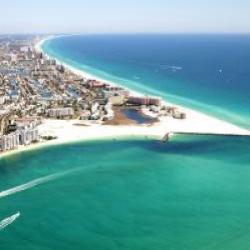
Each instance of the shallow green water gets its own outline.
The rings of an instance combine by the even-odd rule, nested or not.
[[[174,137],[168,145],[152,140],[137,140],[89,142],[45,148],[41,150],[24,153],[0,160],[0,191],[7,191],[0,193],[0,221],[20,211],[20,217],[0,231],[0,250],[19,249],[31,250],[60,249],[144,249],[187,249],[198,250],[202,249],[239,250],[249,249],[250,245],[250,146],[249,139],[232,137],[233,138],[200,136]]]

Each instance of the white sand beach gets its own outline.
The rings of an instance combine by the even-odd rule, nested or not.
[[[193,110],[169,103],[165,102],[166,106],[174,106],[185,112],[188,117],[184,120],[178,120],[171,117],[161,117],[158,122],[151,125],[106,125],[98,124],[76,120],[57,120],[45,119],[39,127],[39,132],[41,136],[48,136],[48,135],[56,137],[55,140],[43,142],[19,148],[18,150],[2,153],[0,157],[27,150],[36,149],[43,146],[74,142],[75,141],[93,140],[102,139],[117,139],[125,137],[147,137],[151,138],[162,139],[167,133],[171,134],[180,133],[208,134],[217,135],[243,135],[250,136],[250,131],[229,123]],[[79,70],[74,69],[68,65],[64,64],[68,69],[83,77],[100,80],[112,85],[114,84],[103,80]],[[37,51],[42,51],[41,46],[46,39],[39,42],[36,46]],[[139,95],[141,93],[135,93]]]
[[[11,155],[15,153],[20,152],[37,149],[46,146],[61,144],[65,144],[73,142],[82,141],[110,139],[137,138],[145,138],[161,140],[168,132],[170,136],[176,133],[186,133],[220,135],[243,135],[250,136],[250,131],[243,129],[231,124],[194,111],[184,109],[188,115],[186,120],[178,120],[168,117],[161,118],[160,121],[152,125],[124,125],[120,126],[96,124],[77,120],[57,120],[45,119],[39,127],[39,132],[41,136],[52,136],[57,138],[50,141],[45,141],[27,146],[20,146],[17,150],[9,151],[0,154],[0,157]]]
[[[151,125],[110,125],[92,124],[76,120],[62,121],[64,120],[44,120],[42,125],[39,128],[40,134],[44,136],[49,135],[57,137],[56,142],[58,143],[62,143],[80,140],[89,140],[101,138],[108,138],[117,139],[121,137],[145,137],[156,138],[160,140],[168,133],[170,134],[179,133],[186,133],[220,135],[250,135],[250,132],[233,125],[190,110],[185,111],[187,112],[188,116],[186,120],[177,120],[170,117],[162,117],[159,122]]]

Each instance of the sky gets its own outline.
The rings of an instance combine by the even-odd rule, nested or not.
[[[250,33],[250,0],[9,0],[0,0],[0,34],[23,33],[117,33]]]

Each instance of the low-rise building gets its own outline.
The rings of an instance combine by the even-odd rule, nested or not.
[[[74,112],[73,108],[56,108],[54,109],[48,109],[46,113],[48,115],[46,116],[57,118],[61,118],[70,117],[74,116]]]
[[[114,117],[114,112],[112,108],[112,104],[113,103],[109,102],[104,106],[104,109],[106,113],[103,117],[103,120],[112,120]]]
[[[157,98],[143,97],[138,97],[130,96],[128,99],[128,104],[135,105],[142,105],[151,106],[149,105],[160,106],[161,104],[161,100]]]

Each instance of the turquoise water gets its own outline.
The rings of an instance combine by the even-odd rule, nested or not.
[[[170,143],[165,144],[152,140],[134,140],[89,142],[56,146],[19,154],[0,160],[0,190],[8,190],[17,187],[14,192],[5,192],[5,197],[0,192],[0,220],[20,211],[20,217],[0,232],[0,250],[16,249],[20,250],[77,249],[150,249],[167,249],[187,250],[218,249],[222,250],[249,249],[250,229],[250,171],[249,167],[250,157],[250,146],[249,139],[242,138],[177,136],[172,139]],[[27,182],[24,192],[18,186]],[[43,177],[42,181],[33,181]]]
[[[47,41],[43,45],[44,51],[50,55],[57,58],[66,63],[105,79],[147,94],[160,96],[166,100],[192,108],[231,122],[246,128],[250,128],[250,67],[250,35],[244,35],[98,35],[91,36],[74,36],[62,37]]]
[[[113,141],[97,141],[55,146],[13,155],[9,157],[0,159],[0,250],[6,250],[58,250],[84,249],[95,250],[148,250],[156,249],[165,250],[248,250],[250,237],[250,139],[241,137],[203,136],[175,136],[166,144],[150,139],[132,139]],[[47,53],[75,67],[128,87],[150,94],[158,94],[168,100],[189,106],[245,127],[249,127],[249,85],[250,81],[249,70],[250,47],[249,36],[194,36],[155,36],[115,36],[75,36],[47,41],[43,46]],[[11,216],[19,212],[20,216],[13,221]]]

